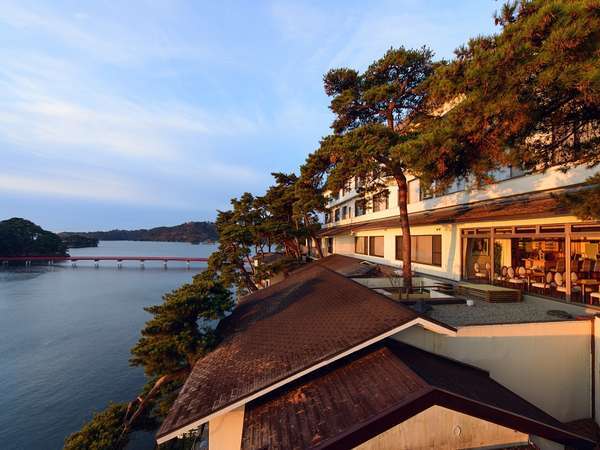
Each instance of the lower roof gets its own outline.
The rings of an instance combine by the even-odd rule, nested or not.
[[[427,325],[451,334],[455,329],[420,316],[416,312],[385,297],[328,268],[322,263],[315,262],[295,271],[282,281],[243,298],[230,316],[221,321],[218,330],[223,339],[216,349],[197,362],[158,432],[157,440],[161,443],[192,429],[209,420],[214,415],[238,406],[318,367],[368,345],[413,324]]]
[[[434,405],[441,406],[513,429],[538,436],[576,448],[594,448],[595,442],[570,431],[568,427],[490,378],[488,373],[477,368],[441,357],[392,340],[386,340],[319,370],[295,382],[247,404],[245,410],[241,449],[248,450],[270,449],[349,448],[358,445]]]

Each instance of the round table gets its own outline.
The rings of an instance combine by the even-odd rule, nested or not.
[[[585,288],[587,287],[600,286],[600,280],[592,279],[579,279],[576,281],[576,285],[580,285],[582,288],[582,297],[584,304],[585,302],[585,298],[586,292]],[[591,305],[591,300],[590,303]]]

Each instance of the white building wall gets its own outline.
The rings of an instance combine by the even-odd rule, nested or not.
[[[597,172],[597,168],[591,169],[583,165],[574,168],[564,173],[557,169],[550,169],[544,173],[536,173],[517,177],[498,182],[479,190],[475,189],[465,190],[408,204],[408,212],[410,213],[494,199],[531,192],[541,191],[562,188],[582,183],[589,177]],[[388,187],[390,192],[388,209],[374,213],[370,212],[358,217],[354,217],[325,225],[325,227],[341,225],[394,216],[399,214],[398,201],[398,189],[394,182],[389,182]],[[328,204],[332,208],[351,206],[354,216],[354,202],[358,198],[356,193],[353,189],[351,192]]]
[[[460,327],[455,337],[443,336],[415,327],[398,334],[394,338],[427,351],[469,364],[489,371],[491,377],[524,398],[558,419],[565,422],[591,417],[591,369],[591,322],[586,320],[554,322],[475,326]]]
[[[425,274],[439,276],[450,279],[461,280],[461,234],[463,229],[477,227],[481,228],[490,227],[525,225],[539,225],[563,223],[576,223],[580,221],[574,216],[556,216],[544,218],[517,220],[512,220],[432,225],[411,227],[411,235],[442,235],[442,263],[441,267],[426,264],[412,263],[412,267],[414,271]],[[395,260],[395,237],[403,234],[400,227],[375,230],[359,231],[352,235],[348,234],[334,236],[334,252],[393,266],[402,267],[402,262]],[[354,240],[355,236],[384,236],[385,243],[384,258],[354,253]]]

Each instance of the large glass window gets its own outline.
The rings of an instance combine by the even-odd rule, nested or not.
[[[348,210],[347,206],[344,206],[340,209],[342,210],[341,215],[342,220],[348,218]]]
[[[423,235],[419,236],[411,236],[411,256],[412,262],[431,265],[441,266],[442,250],[441,235]],[[396,259],[402,261],[402,248],[403,240],[402,236],[396,236]]]
[[[334,221],[337,222],[340,220],[340,210],[339,208],[334,210]]]
[[[383,211],[384,210],[388,209],[388,207],[389,191],[385,190],[385,191],[379,193],[373,196],[373,212]]]
[[[364,236],[365,237],[355,237],[355,253],[362,254],[367,254],[368,242],[368,237]]]
[[[370,236],[369,239],[369,255],[373,256],[384,257],[384,236]]]

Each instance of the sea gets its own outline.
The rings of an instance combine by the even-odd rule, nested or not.
[[[141,328],[150,317],[143,307],[160,303],[164,294],[189,281],[206,266],[202,263],[169,263],[166,270],[161,262],[146,262],[143,269],[138,262],[124,262],[120,269],[115,261],[103,261],[97,269],[93,263],[78,262],[76,268],[67,263],[52,266],[40,265],[29,269],[0,267],[0,448],[5,450],[38,449],[61,449],[66,436],[75,431],[97,411],[102,410],[108,403],[133,400],[145,383],[143,369],[129,366],[130,349],[138,340]],[[214,244],[118,241],[101,241],[97,248],[70,249],[71,256],[162,256],[207,257],[217,248]],[[134,450],[153,449],[152,433],[136,433],[129,448]]]

